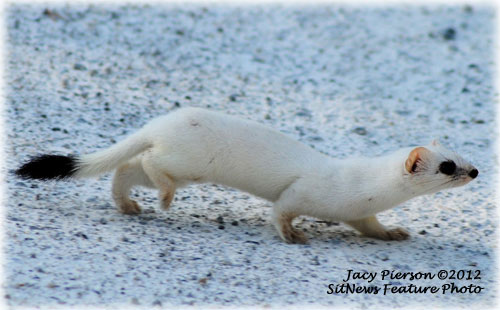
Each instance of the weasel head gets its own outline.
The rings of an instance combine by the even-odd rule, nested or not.
[[[414,192],[418,194],[427,194],[454,187],[462,186],[468,183],[478,176],[478,170],[470,163],[454,152],[445,148],[435,139],[431,144],[424,147],[417,147],[411,150],[404,164],[404,173]]]

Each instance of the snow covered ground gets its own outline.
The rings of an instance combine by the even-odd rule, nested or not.
[[[115,211],[110,194],[110,174],[95,180],[44,183],[20,180],[8,174],[6,185],[4,288],[5,302],[14,309],[134,308],[145,309],[167,307],[205,308],[238,307],[277,308],[328,307],[358,309],[425,308],[482,309],[493,306],[496,293],[495,260],[497,221],[495,210],[495,182],[498,164],[494,159],[496,131],[495,105],[499,95],[493,87],[494,57],[494,8],[483,6],[444,6],[250,5],[53,5],[47,6],[23,4],[7,6],[5,131],[6,171],[10,171],[31,156],[47,151],[62,154],[91,152],[111,145],[158,115],[184,106],[199,106],[249,118],[278,129],[320,151],[342,158],[356,155],[375,156],[404,146],[426,144],[436,138],[473,162],[480,171],[478,179],[464,187],[414,199],[380,215],[382,224],[406,227],[413,237],[404,242],[386,242],[361,237],[346,225],[301,218],[295,224],[311,239],[309,245],[289,245],[280,240],[270,223],[270,203],[238,191],[214,185],[194,186],[178,191],[171,211],[158,211],[156,192],[140,188],[133,193],[146,211],[140,216],[125,216]],[[349,271],[379,273],[375,281],[350,280],[355,285],[431,286],[454,282],[458,286],[482,286],[481,293],[328,294],[330,284],[337,286]],[[437,273],[441,270],[480,270],[480,280],[380,279],[382,270]]]

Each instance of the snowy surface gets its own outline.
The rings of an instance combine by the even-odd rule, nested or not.
[[[173,207],[167,213],[157,209],[156,192],[140,188],[134,194],[146,212],[136,217],[119,214],[112,205],[109,174],[94,180],[44,183],[18,180],[10,175],[6,179],[5,299],[13,309],[37,308],[44,309],[87,307],[107,308],[216,307],[342,307],[370,309],[447,307],[461,309],[492,307],[496,293],[495,260],[497,220],[495,210],[495,102],[498,96],[493,87],[493,64],[494,8],[474,6],[403,6],[381,7],[328,6],[144,5],[56,5],[46,6],[22,4],[6,8],[6,168],[9,172],[31,156],[44,152],[63,154],[89,152],[104,148],[137,129],[153,117],[184,106],[204,107],[255,120],[280,130],[324,153],[343,158],[355,155],[375,156],[404,146],[426,144],[435,138],[473,162],[480,171],[479,178],[465,187],[414,199],[378,216],[385,225],[406,227],[413,237],[405,242],[387,242],[364,238],[345,225],[301,217],[295,224],[311,239],[309,245],[289,245],[280,240],[270,223],[270,204],[245,193],[215,185],[193,186],[177,192]],[[329,284],[341,283],[348,270],[380,272],[385,269],[406,272],[436,272],[442,269],[481,270],[481,280],[392,280],[393,285],[440,285],[451,282],[484,287],[480,294],[327,294]],[[377,279],[375,285],[390,283]]]

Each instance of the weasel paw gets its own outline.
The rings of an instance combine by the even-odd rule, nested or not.
[[[304,233],[302,231],[298,231],[294,229],[288,229],[290,230],[283,231],[283,236],[285,240],[287,243],[298,244],[306,244],[308,240]]]
[[[160,208],[165,211],[166,211],[170,208],[171,204],[171,200],[168,200],[162,199],[160,203]]]
[[[165,211],[169,209],[171,205],[171,203],[173,199],[173,193],[169,191],[170,192],[162,193],[162,195],[160,197],[160,205],[161,209],[165,210]]]
[[[132,200],[128,201],[130,202],[120,204],[119,209],[123,214],[134,215],[140,214],[141,213],[141,209],[137,202]]]
[[[410,235],[405,229],[401,228],[397,228],[393,229],[386,231],[386,235],[387,237],[383,239],[385,240],[394,240],[399,241],[408,239]]]

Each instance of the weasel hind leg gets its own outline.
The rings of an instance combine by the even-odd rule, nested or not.
[[[288,243],[303,244],[307,244],[307,238],[302,231],[297,230],[293,228],[292,221],[297,215],[293,213],[287,213],[285,212],[277,214],[276,213],[273,208],[273,222],[281,238]]]
[[[157,164],[155,162],[154,156],[150,153],[146,153],[142,159],[142,166],[145,172],[155,187],[159,189],[159,195],[160,205],[163,210],[168,210],[170,206],[174,196],[176,188],[175,182],[169,177],[167,173],[163,172],[164,168]]]
[[[401,228],[388,229],[379,222],[375,216],[371,216],[366,218],[358,220],[348,221],[346,223],[362,233],[365,236],[383,240],[405,240],[409,238],[409,234],[405,229]]]
[[[294,218],[300,215],[300,213],[296,211],[301,209],[295,207],[299,200],[295,195],[295,190],[290,190],[290,186],[281,194],[279,199],[275,203],[272,210],[272,221],[281,238],[288,243],[303,244],[307,244],[307,238],[303,232],[294,229],[292,222]]]
[[[112,190],[113,198],[120,212],[132,215],[141,213],[141,209],[137,202],[129,198],[130,191],[133,186],[138,185],[149,187],[154,187],[154,185],[144,171],[140,159],[136,158],[117,168],[113,180]]]

